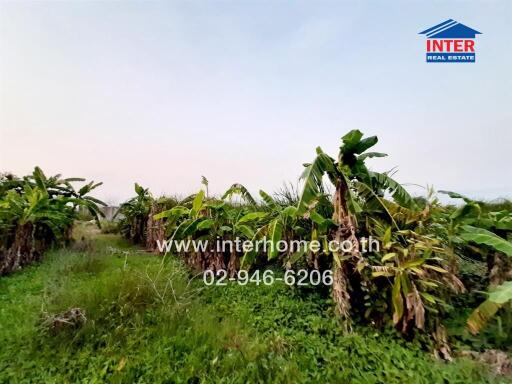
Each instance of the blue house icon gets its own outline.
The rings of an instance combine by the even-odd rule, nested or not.
[[[473,39],[476,35],[481,33],[456,21],[449,19],[437,25],[423,31],[419,33],[427,36],[427,38],[434,39],[449,39],[453,38],[460,39]]]

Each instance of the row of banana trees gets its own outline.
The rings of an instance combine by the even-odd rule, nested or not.
[[[6,274],[39,260],[46,249],[55,244],[69,242],[74,221],[78,214],[80,208],[88,211],[96,220],[99,225],[99,218],[102,214],[100,208],[104,203],[88,194],[102,183],[86,182],[81,178],[63,178],[59,175],[47,177],[40,168],[36,167],[31,175],[20,178],[10,174],[0,175],[0,275]],[[76,190],[72,183],[85,183]]]
[[[268,248],[265,254],[254,249],[244,252],[228,249],[182,250],[178,252],[189,265],[200,270],[227,270],[232,277],[241,269],[259,268],[270,263],[278,264],[286,268],[332,269],[333,274],[332,297],[336,311],[345,329],[349,330],[354,318],[361,318],[378,325],[391,323],[404,334],[411,334],[416,329],[429,329],[439,334],[443,331],[440,322],[451,298],[466,290],[459,274],[460,259],[488,260],[488,280],[493,292],[468,320],[469,329],[475,333],[501,308],[507,305],[512,296],[511,284],[508,280],[512,279],[512,245],[508,240],[512,227],[512,214],[509,209],[488,212],[478,203],[453,192],[442,192],[463,202],[456,207],[442,205],[433,192],[426,198],[412,198],[405,188],[387,173],[370,170],[367,165],[367,159],[385,157],[384,153],[368,151],[379,141],[375,136],[365,138],[360,131],[354,130],[342,137],[339,152],[334,158],[317,148],[313,162],[304,165],[301,191],[296,197],[276,198],[263,191],[259,191],[259,198],[254,198],[243,185],[233,184],[221,198],[208,196],[208,181],[203,177],[203,188],[196,194],[185,199],[153,199],[148,190],[136,185],[137,196],[121,206],[122,219],[121,226],[128,237],[154,250],[154,239],[219,241],[236,239],[256,241],[265,237],[276,245]],[[314,253],[306,247],[296,251],[279,251],[277,243],[282,240],[319,241],[323,243],[334,240],[339,244],[349,241],[352,245],[350,252],[330,251],[327,246]],[[378,252],[361,253],[359,240],[371,236],[382,244]]]

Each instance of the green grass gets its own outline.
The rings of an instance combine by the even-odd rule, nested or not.
[[[460,360],[450,365],[436,361],[416,343],[407,343],[392,332],[379,333],[367,328],[356,328],[352,335],[343,335],[331,312],[329,301],[316,292],[298,291],[278,283],[271,286],[242,286],[231,284],[225,287],[205,287],[200,279],[191,281],[190,272],[177,260],[170,258],[162,264],[161,259],[130,246],[114,235],[95,234],[91,244],[73,249],[51,251],[46,254],[44,262],[7,277],[0,278],[0,382],[91,383],[333,383],[475,383],[492,381],[485,368],[470,361]],[[84,309],[87,319],[85,326],[54,328],[44,324],[44,319],[75,307]]]

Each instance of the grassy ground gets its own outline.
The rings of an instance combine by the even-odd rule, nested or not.
[[[52,251],[47,254],[44,262],[7,277],[0,278],[0,382],[93,383],[265,383],[269,382],[288,383],[475,383],[492,381],[485,368],[464,359],[450,365],[435,361],[415,343],[406,343],[394,334],[379,333],[365,328],[356,328],[354,334],[343,336],[330,312],[330,302],[313,292],[298,291],[278,283],[271,286],[242,286],[231,284],[226,287],[205,287],[200,279],[191,279],[189,272],[180,262],[171,258],[162,264],[161,259],[130,246],[114,235],[95,234],[90,243],[86,240],[73,249]],[[55,325],[54,316],[71,308],[81,308],[88,321],[83,325]]]

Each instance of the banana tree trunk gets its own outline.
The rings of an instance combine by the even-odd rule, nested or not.
[[[34,239],[35,228],[32,223],[25,223],[27,224],[20,225],[16,228],[13,242],[3,255],[0,255],[0,275],[6,274],[18,269],[39,259],[39,251],[36,246],[35,237]]]
[[[348,287],[349,283],[347,277],[348,275],[346,267],[346,263],[339,265],[335,262],[333,265],[333,285],[332,292],[333,300],[335,304],[335,311],[338,316],[344,321],[344,325],[345,331],[350,331],[350,295],[348,291]]]
[[[229,277],[235,277],[237,273],[240,268],[240,260],[235,249],[232,249],[230,253],[229,261],[228,263],[227,270]]]
[[[147,217],[140,215],[136,215],[132,220],[131,224],[130,233],[130,240],[137,244],[145,245],[146,241],[146,231]]]
[[[205,258],[205,267],[203,267],[203,270],[211,270],[216,273],[217,271],[226,269],[226,267],[224,259],[224,255],[221,251],[220,253],[215,247],[214,249],[210,251],[206,251],[204,254]]]
[[[146,226],[147,230],[146,243],[146,249],[152,252],[156,252],[158,248],[158,242],[162,243],[165,239],[165,219],[158,220],[154,220],[154,216],[159,213],[165,210],[165,206],[158,204],[154,202],[151,207]]]
[[[488,268],[489,282],[490,286],[497,286],[502,284],[506,281],[512,279],[512,259],[505,254],[498,251],[490,253],[487,257],[487,262]]]
[[[356,235],[356,222],[355,218],[348,210],[346,197],[348,192],[348,186],[343,179],[336,184],[336,189],[333,203],[334,209],[333,220],[338,226],[334,236],[339,247],[343,242],[348,240],[352,244],[351,249],[351,256],[354,258],[359,258],[359,242]],[[346,330],[350,330],[350,310],[351,306],[350,302],[348,270],[349,266],[347,262],[340,259],[341,252],[338,252],[337,257],[334,258],[333,265],[333,285],[332,294],[336,312],[344,321]]]
[[[497,286],[502,284],[506,281],[512,279],[512,259],[505,254],[499,251],[495,251],[488,254],[487,259],[489,282],[491,286]],[[503,230],[496,230],[496,234],[501,237],[507,239],[507,232]]]

